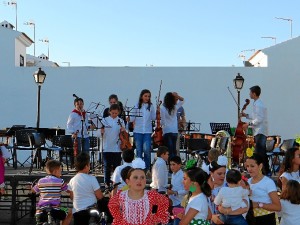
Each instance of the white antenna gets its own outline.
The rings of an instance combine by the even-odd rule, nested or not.
[[[15,21],[16,25],[15,23],[16,27],[16,32],[18,30],[17,27],[17,2],[15,1],[7,1],[9,2],[3,1],[3,4],[6,5],[11,6],[9,5],[14,6],[15,6],[15,12],[16,16],[15,14],[16,23]]]
[[[276,18],[274,19],[284,20],[290,22],[290,35],[292,39],[292,24],[293,20],[290,18],[274,17]]]
[[[33,26],[34,30],[34,57],[35,55],[35,48],[36,44],[35,37],[35,25],[36,25],[34,21],[32,20],[28,21],[30,22],[25,22],[24,25]]]
[[[49,59],[49,39],[47,37],[43,39],[39,39],[39,41],[46,43],[47,43],[48,49],[48,61]]]

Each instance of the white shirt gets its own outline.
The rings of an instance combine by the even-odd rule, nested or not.
[[[82,137],[81,133],[82,127],[82,118],[78,113],[72,112],[71,113],[68,118],[67,123],[67,132],[70,134],[76,133],[78,131],[77,137]],[[88,122],[88,116],[86,113],[83,123],[83,134],[84,138],[90,137],[89,136],[87,129],[89,125]]]
[[[280,177],[280,178],[284,177],[288,180],[294,180],[299,182],[300,184],[300,180],[299,171],[295,171],[297,172],[290,172],[292,173],[286,172],[284,172]]]
[[[2,157],[6,159],[10,158],[11,156],[11,154],[5,146],[0,146],[0,149],[2,153]]]
[[[104,127],[103,144],[103,152],[121,152],[120,146],[121,142],[119,138],[120,131],[121,127],[118,122],[119,120],[124,128],[124,123],[122,119],[118,117],[114,118],[113,118],[110,116],[102,120],[103,125],[104,123],[105,129]]]
[[[73,207],[72,212],[74,213],[79,211],[84,210],[89,206],[94,205],[97,201],[97,199],[95,195],[95,191],[101,188],[97,180],[94,176],[82,173],[78,173],[72,178],[68,184],[68,190],[72,191],[74,196],[73,201]]]
[[[280,200],[281,206],[281,210],[278,214],[280,217],[281,215],[280,225],[293,225],[298,224],[298,223],[300,220],[300,204],[292,204],[290,201],[286,200]]]
[[[182,101],[178,100],[177,104],[176,104],[174,109],[171,113],[171,116],[165,106],[162,106],[161,109],[161,122],[162,126],[163,134],[170,133],[178,133],[178,125],[177,112],[179,108],[183,105],[184,101]]]
[[[114,183],[118,183],[120,182],[122,183],[118,185],[118,190],[119,190],[127,184],[123,181],[123,180],[121,176],[121,172],[124,168],[128,166],[132,167],[132,163],[130,163],[124,162],[123,165],[117,166],[114,171],[112,176],[111,179]]]
[[[208,215],[208,200],[206,196],[202,193],[201,193],[196,196],[192,197],[190,197],[188,204],[185,210],[185,214],[187,214],[188,210],[191,208],[192,208],[198,211],[198,212],[194,218],[195,219],[201,219],[206,220]]]
[[[157,159],[155,163],[152,168],[152,182],[150,185],[153,189],[157,189],[159,191],[165,191],[167,190],[168,182],[168,170],[167,166],[166,161],[161,158],[162,157],[157,157]]]
[[[267,204],[272,203],[269,193],[274,192],[274,191],[277,192],[277,189],[275,184],[273,180],[266,176],[264,176],[263,179],[258,182],[259,183],[252,184],[252,179],[251,177],[248,181],[250,185],[250,188],[252,192],[250,199],[255,202],[258,202]]]
[[[214,202],[216,205],[220,205],[222,202],[222,206],[227,207],[231,207],[233,211],[234,210],[241,208],[247,207],[246,203],[243,200],[243,199],[247,200],[248,199],[249,191],[239,186],[240,187],[222,187],[218,194],[217,195],[214,200]]]
[[[182,170],[181,169],[175,173],[173,173],[171,178],[172,190],[178,192],[178,195],[169,195],[169,197],[172,201],[173,204],[171,205],[175,206],[179,205],[182,201],[185,194],[186,196],[187,192],[184,188],[184,186],[182,182],[183,180],[183,176],[184,174]]]
[[[252,116],[247,115],[247,119],[250,119],[250,121],[252,124],[251,126],[253,130],[253,135],[262,134],[266,136],[268,136],[268,126],[267,109],[264,105],[260,98],[253,102],[253,111]]]
[[[148,109],[148,103],[143,103],[140,110],[138,107],[138,105],[136,105],[132,113],[133,115],[130,119],[131,122],[134,122],[134,132],[137,133],[143,133],[141,134],[148,133],[152,133],[152,120],[153,122],[156,118],[156,112],[154,107],[152,103],[150,107],[150,112]]]

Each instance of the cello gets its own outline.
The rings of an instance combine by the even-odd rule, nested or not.
[[[153,136],[153,140],[155,144],[159,146],[163,145],[163,138],[162,129],[161,125],[160,106],[162,103],[162,101],[158,99],[160,99],[160,94],[161,90],[162,80],[161,80],[159,92],[157,103],[156,116],[156,127],[152,136]]]
[[[232,156],[233,162],[240,164],[241,161],[243,156],[243,151],[245,147],[246,141],[247,136],[245,130],[244,131],[243,126],[244,122],[241,121],[241,116],[239,116],[238,121],[237,128],[236,126],[235,134],[233,139],[232,148]],[[246,99],[241,111],[241,113],[246,109],[250,102],[250,100],[248,99]]]

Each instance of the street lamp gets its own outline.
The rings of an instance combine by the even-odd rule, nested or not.
[[[262,38],[267,39],[273,39],[274,41],[275,46],[276,44],[276,37],[268,36],[264,37],[260,37]]]
[[[6,5],[10,5],[15,6],[16,11],[15,13],[16,15],[15,14],[16,20],[16,32],[18,30],[17,27],[17,2],[15,1],[4,2],[6,1],[2,2]]]
[[[49,39],[47,38],[43,39],[38,40],[45,43],[47,43],[48,47],[48,61],[49,59]]]
[[[292,39],[292,22],[293,20],[289,18],[287,18],[275,17],[275,19],[285,20],[286,21],[290,22],[290,35]]]
[[[34,57],[35,55],[35,48],[36,44],[35,37],[35,23],[31,21],[32,22],[25,22],[24,25],[26,25],[33,26],[34,30]]]
[[[41,87],[44,82],[46,77],[46,73],[42,70],[41,69],[40,67],[38,70],[39,71],[34,72],[33,76],[36,84],[38,85],[37,100],[37,115],[36,128],[39,128],[40,122],[40,95]]]
[[[239,119],[240,109],[240,92],[243,87],[244,81],[244,79],[240,74],[239,72],[236,77],[233,81],[234,85],[234,87],[237,91],[238,95],[238,99],[237,103],[238,107],[238,117]]]

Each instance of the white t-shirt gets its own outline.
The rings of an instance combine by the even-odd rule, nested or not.
[[[103,119],[102,122],[104,125],[105,126],[103,138],[103,152],[121,152],[120,146],[121,142],[119,138],[120,131],[121,127],[119,123],[118,124],[119,120],[123,128],[124,126],[124,121],[120,118],[119,117],[113,118],[110,116]]]
[[[168,182],[168,168],[165,160],[160,157],[157,157],[157,159],[152,168],[152,182],[150,185],[153,189],[157,189],[159,191],[165,191],[167,190]]]
[[[281,218],[280,225],[293,225],[298,224],[298,223],[300,220],[300,204],[292,204],[290,201],[286,200],[280,200],[281,204],[281,210],[278,215],[282,217]]]
[[[299,182],[300,184],[300,178],[299,171],[295,171],[297,172],[290,172],[292,173],[286,172],[284,172],[280,177],[280,178],[284,177],[288,180],[294,180]]]
[[[170,133],[178,133],[178,125],[177,114],[177,110],[182,106],[184,102],[179,100],[178,100],[177,104],[176,104],[174,109],[171,114],[171,116],[165,106],[162,106],[161,109],[161,121],[163,132],[163,134]]]
[[[266,176],[264,176],[263,179],[258,182],[259,183],[252,184],[252,178],[249,179],[250,188],[252,192],[250,199],[255,202],[259,202],[263,203],[268,204],[272,202],[270,197],[269,194],[270,193],[275,191],[276,193],[277,191],[277,189],[275,184],[273,180]]]
[[[192,208],[198,211],[198,212],[194,218],[195,219],[201,219],[206,220],[208,215],[208,200],[206,196],[202,193],[199,194],[199,195],[192,197],[190,197],[188,204],[185,210],[185,214],[187,214],[188,210],[191,208]]]
[[[2,157],[6,159],[10,158],[11,156],[11,154],[5,146],[0,146],[0,149],[2,153]]]
[[[233,211],[234,210],[241,208],[247,207],[246,203],[242,200],[244,199],[246,200],[248,199],[249,191],[239,186],[240,187],[232,187],[234,188],[228,187],[222,187],[217,196],[215,197],[214,202],[216,205],[220,205],[222,202],[222,206],[225,207],[231,207]]]
[[[82,173],[78,173],[71,179],[68,185],[68,190],[72,191],[74,196],[73,201],[73,207],[72,212],[74,213],[79,211],[84,210],[89,206],[94,205],[97,201],[97,199],[94,192],[99,189],[100,189],[100,186],[97,180],[94,176]]]
[[[121,172],[124,168],[128,166],[132,167],[132,163],[128,163],[124,162],[123,165],[116,167],[114,171],[112,177],[111,175],[111,179],[114,183],[118,183],[120,182],[122,183],[118,185],[118,190],[119,190],[127,184],[123,181],[123,180],[121,176]]]

